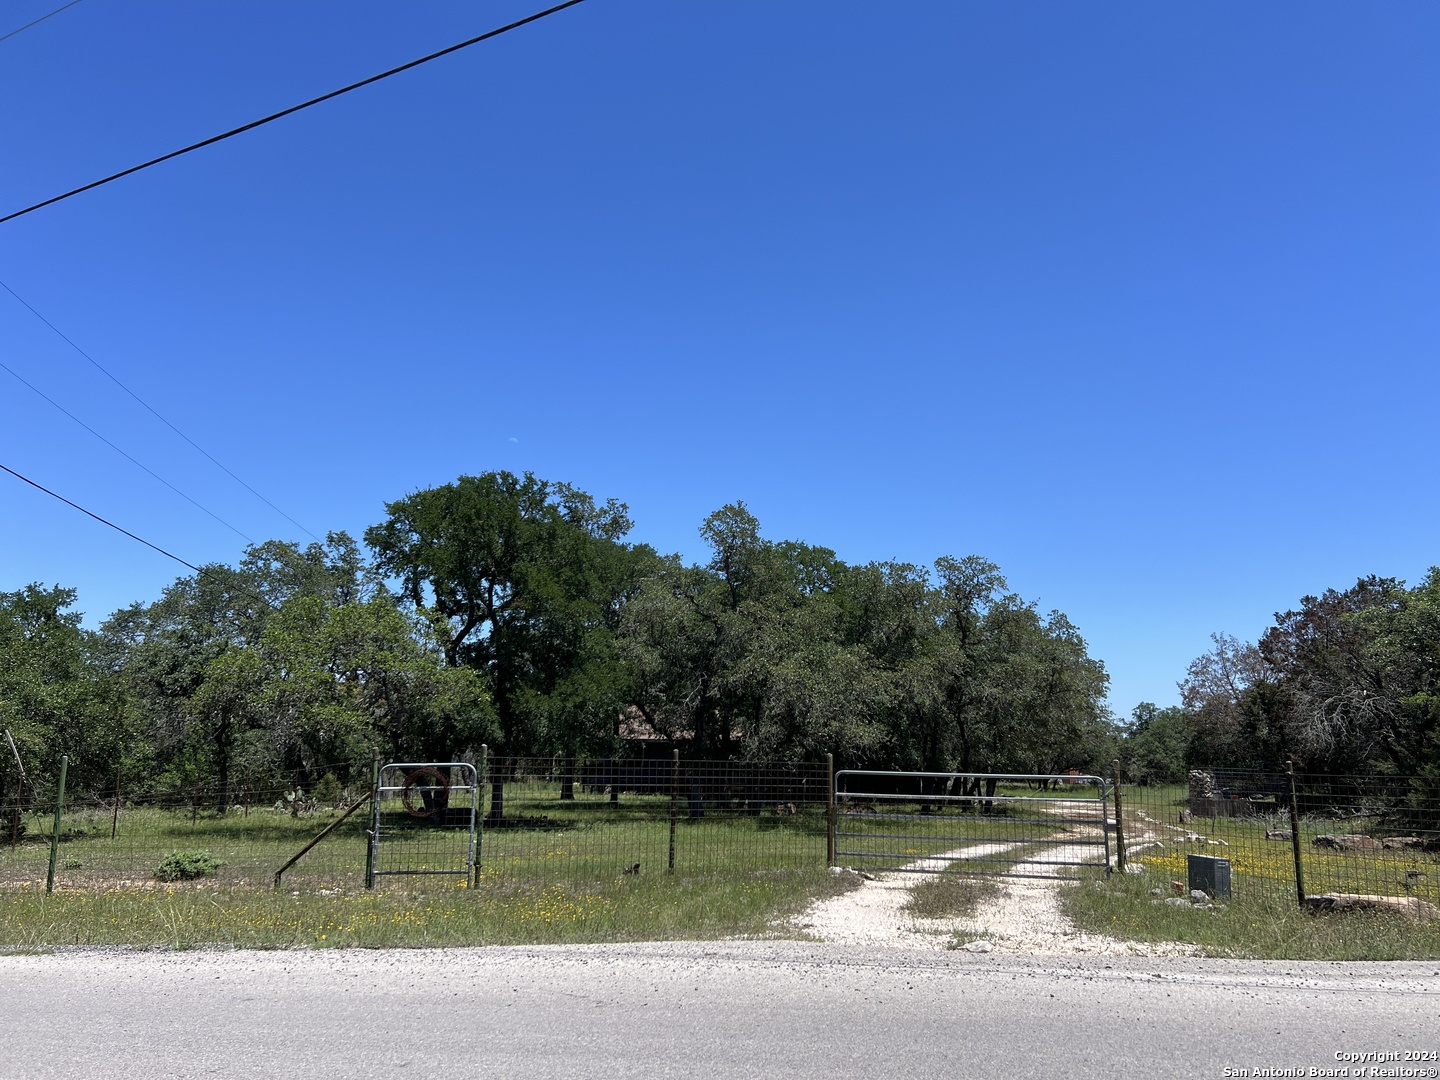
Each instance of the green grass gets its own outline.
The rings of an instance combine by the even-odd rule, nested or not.
[[[946,874],[926,878],[912,888],[904,910],[917,918],[932,919],[952,919],[973,916],[983,904],[991,901],[1000,893],[1002,880],[995,877]]]
[[[442,887],[412,891],[358,890],[316,892],[221,889],[208,885],[178,885],[161,888],[89,890],[46,895],[41,887],[0,890],[0,950],[31,951],[66,945],[191,946],[218,944],[247,948],[341,947],[400,947],[595,942],[791,935],[775,923],[813,900],[854,887],[848,875],[831,875],[823,867],[805,871],[769,871],[724,878],[644,874],[592,882],[488,883],[477,889]]]
[[[561,802],[554,793],[514,787],[507,794],[507,812],[522,826],[483,830],[478,887],[463,888],[455,877],[380,877],[376,891],[362,889],[368,816],[357,812],[286,874],[280,893],[270,890],[275,870],[336,817],[332,811],[298,818],[264,808],[226,815],[142,808],[122,811],[118,838],[111,840],[109,814],[82,810],[65,815],[55,895],[44,895],[49,823],[30,819],[31,836],[16,848],[0,845],[0,949],[31,950],[63,945],[191,946],[208,943],[253,947],[407,946],[703,938],[781,933],[772,924],[814,899],[850,888],[852,882],[826,871],[824,809],[783,816],[709,810],[702,819],[680,818],[675,829],[675,873],[669,873],[669,799],[627,797],[618,808],[599,798]],[[207,852],[220,866],[200,882],[157,881],[156,868],[175,852]],[[416,847],[463,849],[463,836],[414,833]],[[639,874],[621,873],[638,862]]]
[[[1127,793],[1125,804],[1126,832],[1132,843],[1146,830],[1165,838],[1167,847],[1146,849],[1139,858],[1158,875],[1186,879],[1188,853],[1229,858],[1237,884],[1243,879],[1248,889],[1266,891],[1280,898],[1295,895],[1294,855],[1290,840],[1268,840],[1266,830],[1290,830],[1288,811],[1253,817],[1194,818],[1180,826],[1222,843],[1197,845],[1175,843],[1175,830],[1159,828],[1155,821],[1175,826],[1185,799],[1179,785]],[[1327,892],[1414,896],[1440,906],[1440,852],[1415,848],[1357,851],[1328,849],[1314,845],[1314,837],[1329,833],[1367,833],[1380,839],[1397,831],[1381,817],[1348,817],[1343,819],[1305,816],[1300,821],[1301,857],[1306,893],[1313,895]],[[1148,822],[1139,817],[1141,811],[1154,820]]]
[[[214,882],[229,888],[268,887],[276,870],[338,816],[332,810],[298,818],[266,808],[217,816],[212,812],[127,807],[120,816],[118,836],[112,840],[110,814],[93,810],[68,811],[63,823],[56,883],[71,888],[146,887],[162,861],[175,852],[208,851],[220,864]],[[519,788],[507,796],[507,816],[517,827],[481,830],[481,862],[496,875],[526,879],[604,879],[639,861],[647,874],[669,867],[669,798],[628,796],[618,807],[599,797],[561,802],[556,793]],[[824,808],[808,807],[794,815],[776,816],[773,806],[759,815],[710,808],[702,818],[679,817],[675,831],[675,869],[684,875],[823,867],[825,852]],[[286,886],[308,889],[350,887],[362,881],[369,816],[363,809],[345,822],[285,875]],[[27,838],[15,848],[0,843],[0,886],[44,883],[47,868],[49,822],[31,816]],[[464,836],[435,830],[416,830],[410,839],[385,848],[388,864],[463,864]]]
[[[1212,910],[1166,904],[1150,892],[1163,886],[1168,897],[1170,876],[1148,873],[1144,875],[1111,875],[1064,889],[1061,895],[1065,912],[1079,929],[1127,940],[1151,942],[1171,941],[1196,945],[1208,956],[1262,959],[1367,960],[1440,959],[1440,920],[1422,924],[1403,916],[1365,912],[1312,914],[1299,910],[1293,891],[1286,897],[1267,889],[1249,888],[1243,878],[1235,878],[1233,899]]]

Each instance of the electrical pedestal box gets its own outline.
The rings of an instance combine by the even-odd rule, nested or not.
[[[1229,858],[1222,858],[1187,854],[1188,886],[1189,890],[1200,890],[1217,899],[1229,899],[1231,895],[1231,864]]]

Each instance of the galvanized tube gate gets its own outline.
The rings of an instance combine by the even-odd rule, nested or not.
[[[949,873],[1029,878],[1078,878],[1091,871],[1112,869],[1113,787],[1105,778],[1094,775],[907,772],[844,770],[832,775],[833,843],[832,865],[850,865],[867,870],[918,873]]]
[[[381,876],[439,875],[464,876],[468,885],[473,878],[477,854],[477,824],[481,793],[476,766],[466,762],[438,762],[434,763],[388,763],[379,768],[374,795],[368,885]]]

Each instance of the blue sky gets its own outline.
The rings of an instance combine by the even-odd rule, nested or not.
[[[1434,421],[1440,317],[1440,9],[1429,3],[692,3],[591,0],[575,9],[257,131],[0,226],[0,279],[194,439],[309,529],[360,532],[405,492],[490,468],[528,470],[630,503],[638,539],[699,559],[698,522],[722,503],[745,499],[769,535],[828,545],[849,561],[985,554],[1023,596],[1068,613],[1112,674],[1112,707],[1176,700],[1175,682],[1217,629],[1252,638],[1299,597],[1371,572],[1415,580],[1440,557]],[[533,11],[516,3],[195,3],[86,0],[0,45],[0,215]],[[244,542],[0,372],[0,460],[193,562],[237,559]],[[9,296],[0,292],[0,356],[26,378],[251,539],[307,538],[153,419]],[[0,590],[36,581],[74,585],[92,624],[119,605],[155,596],[180,568],[0,475]],[[59,4],[11,0],[0,35]]]

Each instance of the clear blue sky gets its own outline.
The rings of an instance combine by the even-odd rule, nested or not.
[[[724,502],[745,499],[770,536],[826,544],[851,561],[985,554],[1024,596],[1068,613],[1112,673],[1112,707],[1176,700],[1175,682],[1215,629],[1250,638],[1299,597],[1371,572],[1415,580],[1440,557],[1435,424],[1440,307],[1440,8],[1432,3],[917,3],[589,1],[576,9],[239,138],[0,226],[0,279],[231,468],[310,529],[361,532],[404,492],[492,468],[530,471],[630,503],[639,539],[699,559],[698,522]],[[533,11],[517,3],[86,0],[0,45],[0,215]],[[245,541],[172,493],[0,371],[0,460],[192,561],[236,560]],[[26,378],[251,538],[307,538],[162,427],[3,292],[0,296],[0,356]],[[0,590],[35,580],[76,586],[91,624],[122,603],[153,598],[180,568],[0,474]],[[1,34],[58,6],[57,0],[10,0]]]

